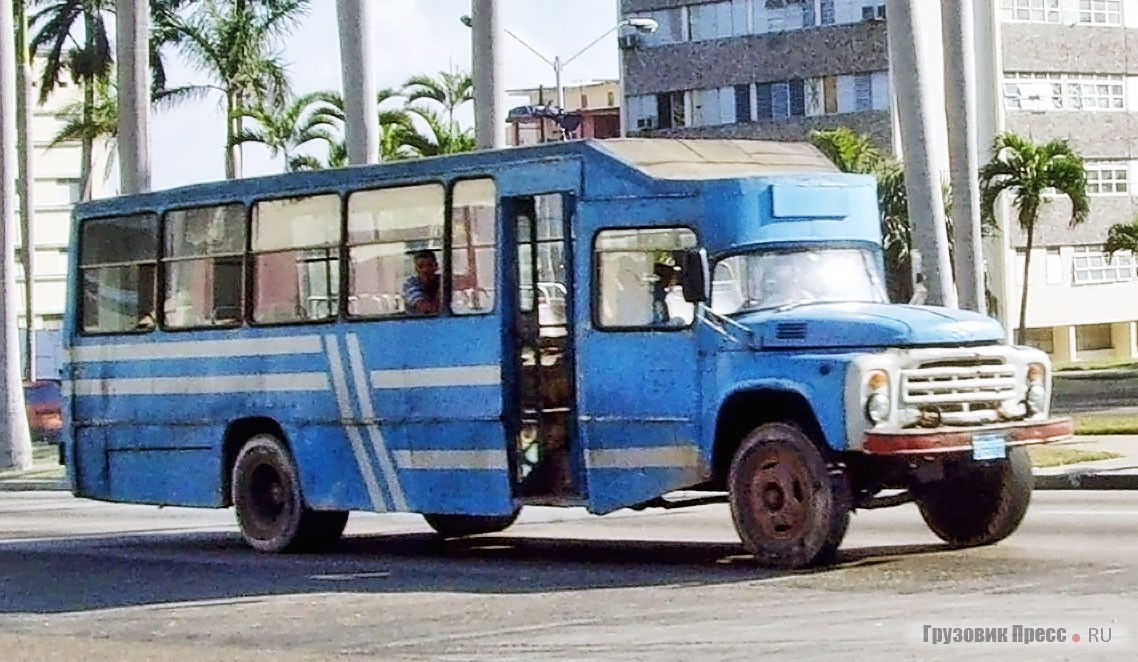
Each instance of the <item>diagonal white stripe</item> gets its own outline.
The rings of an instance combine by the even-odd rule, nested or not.
[[[387,450],[385,441],[376,421],[371,393],[366,380],[367,373],[364,364],[357,334],[348,334],[346,340],[350,364],[359,398],[361,413],[365,421],[369,421],[367,429],[391,494],[395,510],[407,511],[407,503],[399,479],[399,475]]]
[[[359,467],[375,512],[387,512],[386,502],[382,495],[362,438],[353,420],[353,414],[350,404],[347,384],[343,367],[341,363],[339,345],[336,336],[328,334],[325,338],[327,355],[332,376],[332,382],[343,425],[349,438],[353,453]]]

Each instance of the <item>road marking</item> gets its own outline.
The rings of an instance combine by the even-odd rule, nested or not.
[[[1138,516],[1138,510],[1099,511],[1056,510],[1052,510],[1036,508],[1029,508],[1029,513],[1039,513],[1052,515],[1075,516]]]
[[[312,575],[308,579],[327,581],[348,581],[364,579],[378,579],[391,577],[391,573],[386,571],[375,571],[371,572],[341,573]]]

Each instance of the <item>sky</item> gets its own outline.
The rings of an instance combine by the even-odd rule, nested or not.
[[[375,51],[375,89],[399,86],[413,75],[458,69],[471,70],[471,34],[459,19],[471,11],[471,0],[367,0],[373,4]],[[220,94],[203,100],[188,102],[174,109],[156,111],[151,120],[152,188],[161,189],[224,178],[224,116]],[[571,4],[552,0],[500,0],[504,26],[552,60],[555,55],[567,59],[616,24],[618,0],[575,0]],[[335,0],[312,0],[310,11],[296,30],[280,44],[296,95],[318,90],[340,90],[341,83]],[[553,68],[508,35],[502,48],[506,89],[553,87]],[[618,61],[615,31],[564,68],[564,85],[589,80],[618,78]],[[279,173],[284,169],[281,161],[271,159],[264,147],[252,145],[245,148],[243,175],[248,176]],[[169,67],[170,85],[208,82],[207,74],[190,68],[175,55]],[[467,127],[473,122],[469,103],[459,119]],[[506,107],[524,104],[524,98],[511,97]]]

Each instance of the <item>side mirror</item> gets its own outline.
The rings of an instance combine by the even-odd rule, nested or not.
[[[685,249],[679,256],[680,280],[685,301],[692,303],[707,302],[710,298],[710,285],[711,281],[709,261],[706,250],[702,248]]]

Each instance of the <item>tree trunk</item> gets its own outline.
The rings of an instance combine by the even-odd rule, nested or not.
[[[225,174],[227,179],[235,179],[238,175],[240,169],[238,145],[232,144],[237,133],[238,121],[233,115],[236,109],[237,102],[235,98],[232,94],[228,94],[226,101],[226,110],[227,114],[226,119],[226,155],[225,159],[226,169]]]
[[[23,378],[28,381],[36,379],[36,353],[34,289],[35,281],[35,212],[32,118],[33,91],[31,82],[32,72],[27,43],[27,21],[24,2],[17,2],[15,19],[16,41],[17,120],[18,124],[17,141],[19,164],[21,233],[23,247],[24,299],[25,321]]]
[[[15,188],[17,156],[16,143],[16,114],[15,47],[14,40],[0,39],[0,374],[0,468],[28,469],[31,465],[32,456],[31,440],[20,370],[15,278],[16,192]],[[5,0],[0,2],[0,35],[15,34],[13,4]]]
[[[89,130],[93,120],[93,111],[95,100],[95,77],[88,72],[83,75],[82,82],[84,94],[82,109],[82,120],[85,128],[82,143],[80,181],[81,189],[80,198],[83,202],[92,199],[93,195],[92,185],[93,171],[93,139]],[[87,11],[85,17],[85,52],[89,55],[94,51],[95,18]]]
[[[1019,325],[1017,336],[1017,343],[1021,345],[1025,343],[1026,333],[1026,317],[1029,286],[1029,279],[1031,255],[1033,246],[1034,224],[1027,228],[1027,239],[1021,299]]]

